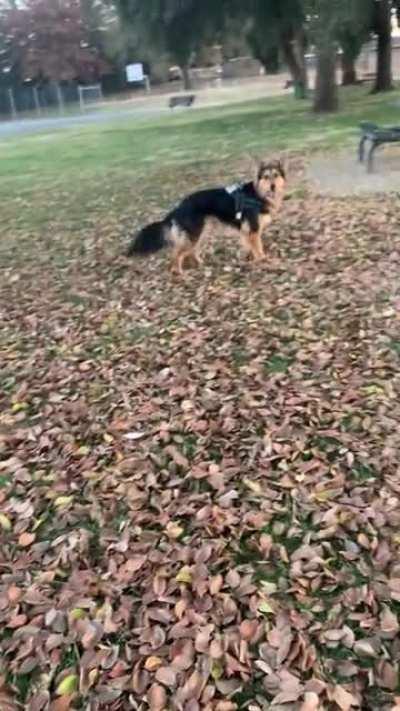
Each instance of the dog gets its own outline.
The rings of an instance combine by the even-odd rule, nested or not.
[[[224,187],[202,190],[189,195],[162,220],[145,226],[132,240],[127,251],[128,257],[136,254],[148,255],[168,246],[173,248],[171,271],[182,276],[186,262],[199,267],[202,263],[199,251],[199,242],[208,218],[215,218],[220,222],[236,229],[241,236],[246,253],[257,263],[265,257],[262,241],[262,234],[280,208],[283,200],[286,184],[286,172],[280,159],[260,163],[254,180],[246,183]]]

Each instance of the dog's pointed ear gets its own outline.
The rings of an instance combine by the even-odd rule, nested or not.
[[[267,165],[266,161],[262,159],[258,159],[256,163],[256,177],[259,181]]]
[[[286,162],[282,159],[278,159],[278,164],[279,170],[283,178],[286,179],[287,169]]]

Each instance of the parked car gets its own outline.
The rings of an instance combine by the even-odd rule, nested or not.
[[[178,66],[173,66],[169,68],[168,73],[168,77],[169,81],[175,81],[182,80],[183,77],[181,68]]]

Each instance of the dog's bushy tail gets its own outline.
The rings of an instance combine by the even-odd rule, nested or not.
[[[128,256],[139,255],[145,255],[157,252],[168,245],[166,235],[167,225],[165,221],[159,221],[150,224],[145,227],[138,233],[134,236],[128,248],[127,253]]]

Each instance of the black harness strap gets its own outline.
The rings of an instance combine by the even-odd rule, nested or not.
[[[243,189],[243,185],[238,185],[233,188],[227,188],[227,192],[233,197],[235,204],[235,217],[238,221],[242,219],[243,213],[246,209],[260,211],[265,207],[265,201],[260,198],[247,196]]]

